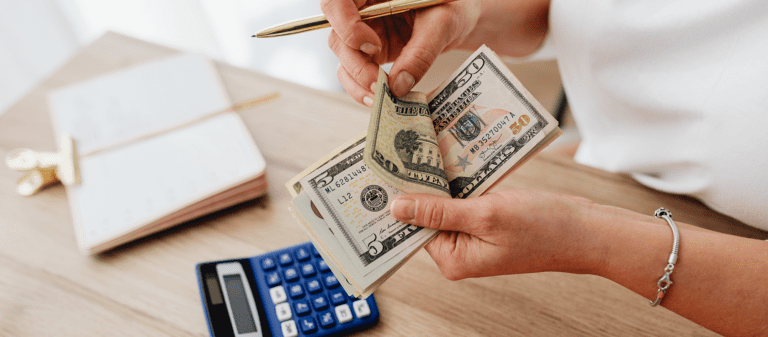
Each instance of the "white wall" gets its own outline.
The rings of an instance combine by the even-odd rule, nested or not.
[[[67,60],[80,48],[91,42],[109,30],[182,50],[201,53],[218,60],[324,90],[343,90],[335,75],[337,60],[327,46],[328,29],[280,38],[258,39],[250,37],[254,32],[275,24],[320,13],[318,0],[281,0],[277,1],[253,0],[0,0],[0,113]]]
[[[61,65],[76,52],[80,45],[66,18],[52,0],[0,0],[0,114],[24,94]]]

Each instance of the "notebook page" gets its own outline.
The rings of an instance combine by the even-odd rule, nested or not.
[[[227,113],[206,119],[199,119],[230,107],[230,102],[213,64],[202,56],[186,54],[144,64],[56,90],[49,97],[54,126],[58,133],[68,133],[75,139],[80,157],[81,184],[66,188],[78,236],[79,247],[85,250],[145,226],[184,207],[264,174],[265,163],[248,130],[237,113]],[[136,141],[137,137],[165,130],[171,130],[153,137]],[[82,156],[115,144],[124,144],[105,151]],[[182,128],[174,128],[190,121],[198,121]]]
[[[50,94],[49,100],[54,124],[58,132],[71,135],[77,142],[79,153],[84,154],[144,135],[191,121],[229,107],[230,101],[212,62],[201,55],[195,54],[183,54],[146,63],[56,90]]]
[[[85,250],[150,224],[174,211],[241,184],[264,172],[265,162],[237,113],[228,113],[190,126],[137,143],[84,158],[80,161],[82,180],[81,185],[68,187],[67,191],[77,227],[79,245]]]

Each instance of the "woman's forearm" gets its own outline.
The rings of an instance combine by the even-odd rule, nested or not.
[[[768,333],[768,242],[690,228],[687,224],[680,223],[680,247],[678,261],[670,277],[673,282],[662,301],[661,305],[711,330],[726,335],[764,335]],[[673,235],[671,230],[664,220],[610,207],[597,206],[594,213],[595,239],[604,243],[598,253],[602,262],[592,268],[592,273],[605,277],[651,300],[655,299],[657,292],[657,282],[662,275],[672,248]]]
[[[477,1],[480,8],[480,16],[474,28],[458,47],[459,49],[475,50],[484,43],[497,53],[503,55],[518,57],[529,55],[538,49],[544,40],[548,27],[549,0],[462,0],[466,1]]]

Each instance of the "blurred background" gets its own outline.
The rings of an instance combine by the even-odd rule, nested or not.
[[[269,26],[304,17],[320,14],[319,0],[282,0],[278,1],[250,0],[0,0],[0,114],[33,87],[48,76],[82,48],[108,31],[112,31],[184,51],[201,53],[213,59],[319,89],[330,91],[344,91],[336,76],[337,59],[327,46],[327,29],[273,39],[256,39],[250,35]],[[563,105],[556,62],[545,52],[533,61],[509,59],[505,60],[522,82],[554,115]],[[441,57],[416,89],[429,92],[446,78],[466,57],[469,53],[453,52]]]
[[[4,111],[22,95],[60,66],[81,48],[98,38],[108,30],[186,51],[202,53],[211,58],[237,66],[250,69],[320,89],[338,91],[343,90],[335,75],[337,60],[326,44],[327,31],[317,31],[276,39],[258,39],[250,37],[254,32],[275,24],[320,13],[318,0],[245,1],[241,0],[59,0],[0,0],[0,111]]]

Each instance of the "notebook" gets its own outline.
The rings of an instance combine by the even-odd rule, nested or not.
[[[212,61],[198,54],[183,54],[122,70],[53,91],[48,97],[55,133],[69,135],[75,140],[80,170],[80,183],[66,187],[79,248],[85,253],[94,254],[209,213],[258,197],[266,193],[265,161],[248,130],[238,114],[230,109],[232,105]]]

